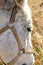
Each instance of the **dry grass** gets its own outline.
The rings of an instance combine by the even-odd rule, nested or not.
[[[33,20],[33,26],[34,30],[33,28],[32,38],[33,46],[35,52],[36,52],[35,58],[36,62],[35,60],[35,65],[43,65],[43,4],[41,6],[41,2],[42,4],[43,2],[43,0],[30,0],[29,3],[30,6],[32,10]]]

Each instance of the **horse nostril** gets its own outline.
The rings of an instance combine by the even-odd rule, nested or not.
[[[25,63],[21,64],[24,65],[28,65]]]

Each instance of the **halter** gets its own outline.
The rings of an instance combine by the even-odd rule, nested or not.
[[[4,63],[2,59],[1,60],[4,64],[5,65],[14,65],[12,64],[13,62],[16,63],[16,62],[22,54],[34,54],[34,52],[26,51],[25,50],[22,45],[22,44],[21,40],[20,40],[15,27],[14,27],[12,23],[12,26],[8,25],[4,27],[4,28],[0,30],[0,34],[1,34],[10,28],[14,35],[18,45],[19,51],[17,55],[13,60],[6,64]]]
[[[7,64],[3,62],[2,58],[0,58],[4,65],[13,65],[13,63],[17,63],[16,62],[22,54],[34,54],[34,52],[26,51],[25,50],[22,45],[22,43],[17,33],[15,26],[14,25],[13,26],[14,22],[13,20],[14,19],[16,14],[14,15],[13,15],[14,13],[14,9],[12,12],[12,15],[10,19],[10,23],[6,26],[0,30],[0,34],[1,34],[10,28],[14,35],[18,45],[19,51],[17,55],[13,60],[8,63]],[[13,17],[13,19],[11,18]],[[17,11],[16,10],[16,12],[17,12]],[[13,22],[12,23],[12,21],[13,21]]]

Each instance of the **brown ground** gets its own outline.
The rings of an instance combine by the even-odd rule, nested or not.
[[[32,11],[33,19],[33,26],[34,24],[33,29],[34,27],[33,31],[32,36],[33,47],[36,52],[35,58],[36,60],[35,65],[43,65],[43,0],[30,0],[29,3],[30,6]]]

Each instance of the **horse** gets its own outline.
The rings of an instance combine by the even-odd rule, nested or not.
[[[16,5],[17,7],[17,11],[15,17],[15,20],[13,20],[14,22],[12,26],[16,26],[15,27],[17,31],[17,33],[22,43],[22,45],[26,52],[27,51],[32,51],[32,44],[31,37],[33,24],[32,23],[32,19],[31,10],[28,4],[28,0],[19,0],[21,1],[17,0],[19,1],[15,0]],[[11,30],[9,28],[7,31],[0,35],[0,54],[3,60],[6,64],[10,62],[11,60],[12,62],[12,58],[13,60],[19,51],[17,44],[17,42]],[[12,65],[33,65],[35,60],[34,57],[34,55],[32,54],[22,54],[16,62],[16,63]],[[0,29],[1,29],[5,26],[9,24],[10,18],[10,17],[11,12],[8,13],[8,11],[0,10],[0,21],[1,19],[0,24]],[[9,63],[8,65],[10,65]],[[11,16],[12,17],[14,16]],[[14,18],[13,18],[13,19],[14,19]]]

